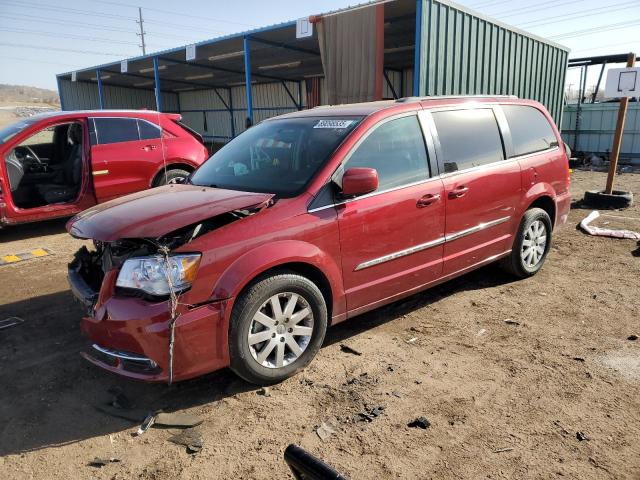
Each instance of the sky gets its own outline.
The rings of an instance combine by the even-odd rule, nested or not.
[[[138,0],[131,2],[124,0],[0,0],[0,83],[25,85],[56,89],[55,74],[109,62],[141,54],[137,7],[142,7],[146,35],[147,53],[188,44],[198,41],[320,13],[355,4],[360,0],[232,0]],[[570,58],[634,51],[640,54],[640,18],[637,14],[640,1],[612,0],[606,5],[597,0],[550,0],[536,1],[510,0],[460,0],[459,3],[502,21],[567,46],[572,50]],[[579,73],[576,68],[567,75],[567,84],[577,88]],[[591,68],[587,86],[595,84],[598,73],[597,68]]]

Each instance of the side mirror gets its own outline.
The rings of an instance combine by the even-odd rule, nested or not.
[[[342,178],[342,194],[345,196],[353,196],[366,194],[375,191],[378,187],[379,184],[377,171],[373,168],[357,167],[347,169]]]

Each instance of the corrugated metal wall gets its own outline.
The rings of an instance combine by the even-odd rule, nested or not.
[[[577,105],[565,105],[562,123],[562,135],[565,142],[576,152],[592,153],[607,156],[611,149],[617,118],[619,103],[600,103],[598,104],[583,104],[581,108],[580,128],[576,139],[576,127]],[[629,104],[625,125],[620,155],[621,159],[635,159],[633,163],[640,163],[640,104],[634,102]]]
[[[200,90],[180,93],[180,105],[185,123],[204,135],[208,139],[218,141],[226,141],[231,137],[232,133],[230,112],[213,90]],[[254,124],[267,118],[298,110],[281,82],[265,84],[253,85],[253,108]],[[229,89],[219,89],[218,92],[227,104],[233,107],[234,130],[236,135],[244,131],[247,114],[246,91],[245,86],[235,86]],[[305,83],[301,83],[301,96],[296,82],[285,82],[296,102],[306,105]],[[207,129],[205,130],[205,115],[207,120]],[[231,95],[231,104],[229,100],[229,91]]]
[[[136,89],[104,85],[103,89],[105,98],[105,109],[140,109],[144,108],[152,110],[156,108],[154,92],[152,90]],[[60,80],[60,93],[64,103],[64,110],[87,110],[100,108],[97,83],[81,82],[73,82],[66,80]],[[169,112],[178,112],[178,95],[174,93],[163,92],[163,110]]]
[[[422,7],[420,58],[419,95],[502,94],[537,100],[544,104],[558,123],[562,113],[563,92],[568,56],[568,51],[511,29],[506,26],[468,11],[459,6],[431,0],[420,0]]]

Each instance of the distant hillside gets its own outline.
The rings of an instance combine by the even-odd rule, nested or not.
[[[59,105],[59,100],[58,93],[52,90],[20,85],[12,85],[0,84],[0,104],[27,105],[47,104],[52,105]]]

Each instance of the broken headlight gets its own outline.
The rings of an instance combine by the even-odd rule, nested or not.
[[[139,290],[154,296],[165,296],[170,294],[172,289],[176,294],[190,287],[192,282],[195,278],[199,266],[201,254],[182,254],[167,257],[159,256],[130,258],[124,262],[117,278],[116,286],[131,289]]]

